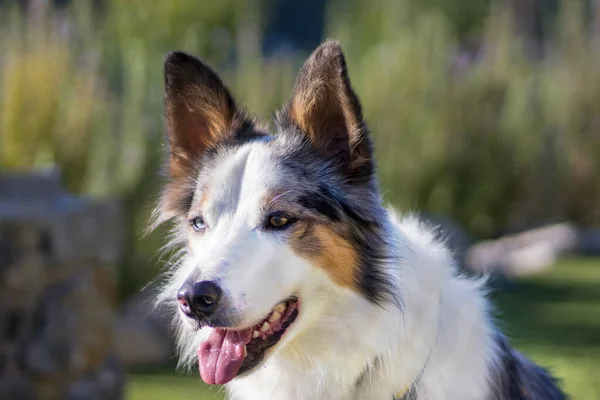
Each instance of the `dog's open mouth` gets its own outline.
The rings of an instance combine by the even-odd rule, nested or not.
[[[249,371],[257,366],[264,357],[266,350],[278,343],[288,328],[294,321],[298,315],[298,298],[291,298],[278,304],[264,320],[252,327],[241,330],[234,330],[214,327],[208,339],[201,344],[198,353],[199,368],[202,379],[209,384],[225,384],[237,376]]]

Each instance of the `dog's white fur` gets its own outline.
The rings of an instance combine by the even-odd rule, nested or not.
[[[326,399],[387,400],[412,388],[418,389],[418,399],[441,400],[483,400],[490,394],[491,376],[497,357],[493,326],[481,283],[458,276],[451,256],[442,243],[436,242],[432,233],[414,217],[400,218],[390,211],[384,224],[394,244],[392,250],[400,263],[385,266],[387,277],[393,284],[400,299],[401,307],[375,305],[353,290],[340,288],[325,273],[297,255],[277,235],[261,233],[253,229],[258,223],[260,204],[268,189],[281,183],[262,142],[243,145],[222,159],[201,178],[208,183],[210,197],[203,214],[212,231],[202,236],[183,233],[177,239],[189,249],[176,266],[163,292],[163,301],[173,304],[176,291],[194,271],[201,271],[203,279],[218,279],[230,303],[230,307],[244,317],[239,327],[250,326],[262,320],[276,304],[291,294],[297,294],[301,302],[299,316],[279,343],[267,352],[266,363],[248,375],[236,378],[226,386],[230,398],[237,400],[260,399],[307,400]],[[175,310],[181,361],[184,365],[194,365],[199,344],[206,338],[211,328],[194,330],[187,318]]]
[[[434,242],[431,234],[414,219],[399,219],[393,218],[398,249],[405,257],[402,263],[391,268],[403,300],[403,311],[384,309],[370,303],[352,292],[334,290],[313,306],[320,313],[312,318],[317,323],[313,327],[296,325],[290,333],[293,338],[275,354],[271,356],[266,366],[247,377],[235,380],[228,387],[232,399],[390,399],[393,394],[404,394],[419,378],[419,398],[437,400],[464,399],[481,400],[489,396],[490,372],[495,360],[493,330],[487,323],[487,305],[478,283],[457,277],[448,253],[441,245]],[[358,377],[375,358],[381,360],[359,386],[355,387]],[[303,313],[310,312],[304,306]]]

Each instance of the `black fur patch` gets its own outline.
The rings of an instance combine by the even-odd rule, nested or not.
[[[326,197],[322,195],[318,194],[311,194],[309,195],[303,195],[298,198],[298,202],[301,206],[318,213],[326,217],[332,221],[336,222],[340,220],[340,213],[333,203]]]
[[[502,356],[501,369],[496,373],[491,400],[564,400],[568,398],[560,389],[558,385],[557,379],[551,376],[548,371],[532,362],[508,345],[508,340],[499,333],[496,338]]]
[[[303,193],[296,200],[300,206],[325,217],[332,223],[333,230],[352,244],[359,256],[355,285],[366,299],[378,305],[391,304],[400,305],[399,296],[385,271],[386,264],[398,262],[390,254],[390,250],[394,247],[386,236],[386,228],[380,224],[387,219],[386,212],[380,202],[377,190],[377,182],[371,165],[358,175],[350,175],[336,164],[319,156],[318,152],[293,128],[285,124],[278,127],[280,134],[270,143],[277,149],[275,153],[280,160],[282,167],[288,170],[296,188]]]

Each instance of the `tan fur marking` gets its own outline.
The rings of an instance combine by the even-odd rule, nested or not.
[[[189,85],[170,102],[166,106],[166,114],[173,133],[172,153],[171,173],[175,176],[180,176],[185,173],[190,161],[189,156],[193,157],[216,145],[229,130],[232,124],[233,112],[229,107],[227,99],[227,94],[221,91],[203,91],[203,88]]]
[[[356,250],[351,244],[325,225],[314,225],[310,226],[306,224],[297,228],[290,238],[291,246],[299,255],[308,260],[317,267],[323,269],[335,283],[342,287],[351,288],[356,287],[355,283],[356,269],[358,265],[358,255]]]
[[[190,55],[179,52],[174,52],[168,56],[165,62],[165,112],[171,153],[170,164],[170,175],[175,178],[180,178],[189,172],[194,160],[198,159],[205,151],[216,146],[219,142],[237,135],[243,126],[246,131],[251,123],[236,105],[234,100],[224,84],[215,72],[196,58]]]
[[[187,105],[190,112],[195,113],[204,120],[207,127],[206,137],[205,138],[207,147],[213,146],[221,140],[223,134],[226,133],[231,125],[233,117],[233,111],[229,106],[226,91],[217,89],[212,92],[200,87],[190,86],[188,89],[189,93],[187,98],[191,100]]]
[[[342,50],[338,43],[332,42],[327,42],[316,50],[303,67],[297,80],[295,88],[287,109],[289,118],[303,131],[314,146],[325,156],[360,164],[363,153],[368,153],[368,145],[365,141],[362,123],[362,111],[358,100],[351,87]]]
[[[360,132],[359,123],[351,109],[351,106],[343,93],[342,82],[337,82],[336,78],[319,77],[314,81],[307,85],[300,85],[292,101],[290,109],[290,116],[298,125],[302,130],[308,133],[311,140],[315,145],[320,145],[319,140],[324,140],[318,136],[323,136],[327,137],[327,123],[333,121],[345,125],[349,135],[349,140],[353,142],[360,138]]]
[[[206,208],[206,206],[208,202],[210,195],[209,197],[209,192],[208,188],[205,188],[202,192],[200,202],[200,206],[201,210]]]

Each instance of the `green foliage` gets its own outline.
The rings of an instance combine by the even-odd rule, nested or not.
[[[455,29],[442,12],[417,10],[411,1],[384,0],[368,8],[365,3],[340,11],[341,3],[332,3],[329,35],[340,38],[348,50],[350,72],[357,90],[363,101],[368,122],[374,133],[382,182],[388,199],[404,208],[418,208],[453,216],[477,236],[486,237],[506,229],[512,230],[555,218],[566,218],[584,224],[600,223],[599,209],[590,202],[598,202],[598,135],[597,119],[591,105],[600,102],[596,70],[600,57],[595,39],[590,36],[577,3],[566,2],[555,33],[548,36],[547,57],[541,60],[528,53],[526,44],[518,35],[511,13],[504,7],[492,8],[483,28],[477,63],[456,66],[461,43],[453,33]]]
[[[508,7],[485,1],[415,0],[329,0],[326,33],[341,40],[347,52],[351,78],[365,106],[365,114],[373,132],[385,198],[403,209],[422,209],[454,217],[478,238],[556,218],[587,224],[600,223],[600,188],[597,177],[600,170],[600,127],[597,115],[600,93],[598,41],[585,25],[596,12],[588,11],[584,21],[581,2],[564,1],[553,28],[548,30],[543,59],[530,56],[529,43],[520,38]],[[66,184],[72,191],[99,196],[119,196],[125,201],[129,242],[122,272],[123,293],[139,288],[156,274],[154,253],[159,246],[161,233],[138,241],[159,188],[157,176],[163,154],[162,117],[162,60],[167,50],[183,49],[200,55],[221,72],[235,94],[251,112],[265,120],[288,96],[304,53],[265,58],[260,51],[267,0],[204,2],[189,0],[157,2],[107,0],[94,9],[90,0],[82,0],[60,9],[52,9],[49,1],[30,2],[31,7],[23,12],[4,1],[0,12],[0,167],[26,170],[51,163],[61,166]],[[467,36],[482,45],[476,63],[461,63],[462,39]]]
[[[542,365],[550,368],[554,375],[561,379],[564,390],[574,399],[595,399],[600,397],[600,377],[597,372],[600,356],[600,293],[597,289],[600,282],[599,258],[577,258],[563,260],[538,276],[526,278],[516,281],[506,290],[495,294],[493,298],[499,309],[498,317],[502,320],[502,327],[516,348]]]

